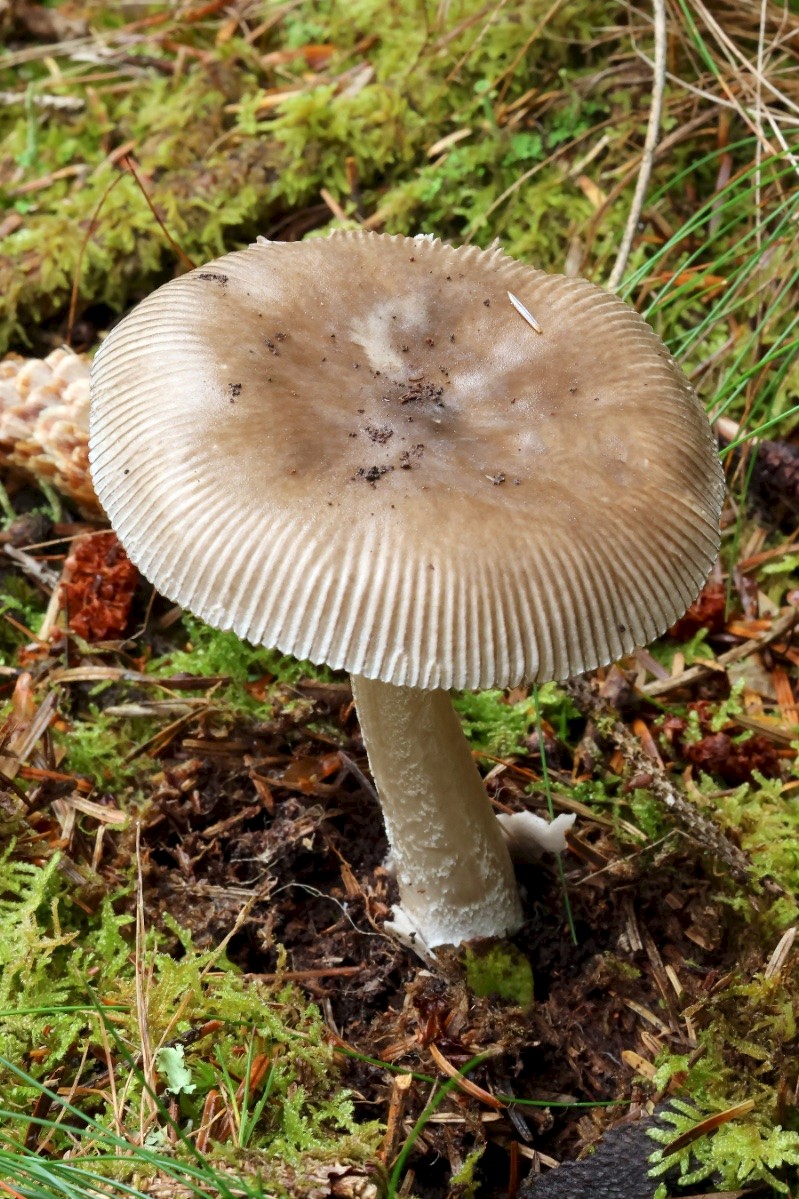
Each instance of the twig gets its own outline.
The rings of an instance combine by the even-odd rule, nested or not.
[[[80,247],[72,284],[65,341],[67,346],[71,347],[79,294],[79,288],[83,262],[88,245],[97,227],[101,210],[110,194],[125,175],[119,172],[108,184],[100,198],[92,214]]]
[[[12,559],[20,568],[23,572],[33,579],[48,591],[58,586],[61,577],[56,572],[25,552],[11,545],[6,545],[4,549],[5,555]]]
[[[147,947],[144,888],[141,842],[141,822],[137,820],[135,835],[136,887],[135,912],[135,939],[134,958],[135,980],[135,1005],[138,1033],[141,1046],[141,1067],[145,1084],[140,1097],[140,1122],[141,1142],[143,1144],[149,1122],[157,1115],[157,1102],[155,1098],[156,1068],[156,1056],[153,1052],[151,1037],[150,1012],[150,999],[153,974],[153,961],[147,961]],[[131,1071],[129,1085],[134,1076]]]
[[[195,269],[196,264],[183,250],[171,235],[164,222],[158,213],[152,200],[140,176],[137,165],[131,154],[127,154],[120,160],[121,164],[133,177],[150,211],[173,251],[184,266],[189,270]]]
[[[265,982],[280,982],[285,980],[294,981],[331,977],[354,977],[363,971],[364,964],[352,966],[326,967],[301,970],[287,970],[265,973],[258,973],[248,972],[243,976],[248,979],[253,979]]]
[[[386,1123],[386,1131],[378,1155],[383,1164],[387,1166],[395,1159],[403,1129],[403,1122],[410,1090],[413,1083],[413,1075],[409,1073],[397,1075],[392,1081],[392,1091]]]
[[[625,271],[646,195],[660,131],[666,70],[666,17],[664,0],[653,0],[655,43],[655,56],[653,72],[652,100],[639,173],[630,211],[620,247],[608,284],[609,290],[614,291],[618,288]]]
[[[748,640],[722,654],[711,664],[700,663],[688,668],[680,674],[664,680],[656,680],[642,687],[641,691],[648,697],[660,697],[676,689],[694,682],[743,659],[773,643],[780,640],[793,630],[799,618],[799,611],[793,609],[772,625],[771,629],[760,637]]]
[[[81,111],[85,106],[85,102],[82,98],[69,96],[62,96],[45,93],[34,93],[29,99],[26,92],[2,91],[0,95],[0,106],[22,105],[29,103],[35,107],[43,110],[62,111]]]
[[[32,752],[39,739],[44,736],[58,709],[59,691],[53,688],[45,698],[39,708],[29,714],[13,720],[11,735],[0,754],[0,775],[4,784],[12,781]],[[22,685],[22,675],[16,686]]]
[[[647,776],[647,792],[667,809],[675,822],[723,865],[734,880],[740,883],[750,884],[756,881],[751,864],[744,853],[734,846],[719,828],[699,811],[677,788],[663,767],[645,753],[640,743],[618,718],[614,708],[594,692],[587,678],[577,678],[565,684],[566,692],[580,710],[601,725],[601,737],[610,741],[622,755],[632,774]],[[770,879],[763,883],[771,893],[782,893],[782,889]]]

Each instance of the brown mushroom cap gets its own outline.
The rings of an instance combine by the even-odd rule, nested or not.
[[[95,358],[90,455],[95,488],[133,561],[163,594],[220,628],[300,657],[403,686],[475,688],[570,676],[609,661],[661,634],[695,598],[716,556],[723,480],[707,418],[687,380],[644,320],[620,300],[586,281],[547,274],[492,251],[397,236],[349,233],[298,243],[260,242],[172,281],[149,297],[111,333]],[[543,330],[537,333],[508,297],[512,292]]]

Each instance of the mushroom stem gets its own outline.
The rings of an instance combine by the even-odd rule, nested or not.
[[[394,913],[396,931],[417,934],[428,948],[446,944],[456,945],[478,937],[502,937],[522,925],[522,912],[509,852],[447,691],[428,691],[352,676],[353,693],[371,769],[380,797],[402,904]]]

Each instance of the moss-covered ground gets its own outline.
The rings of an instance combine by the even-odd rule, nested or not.
[[[138,584],[126,627],[114,641],[88,640],[71,628],[30,562],[60,571],[72,540],[96,525],[0,465],[0,1195],[40,1199],[89,1195],[545,1197],[554,1166],[582,1155],[621,1117],[666,1109],[652,1146],[652,1194],[799,1194],[799,962],[798,655],[789,621],[799,594],[796,469],[799,14],[791,5],[677,0],[666,6],[665,59],[658,67],[651,11],[601,0],[314,0],[117,4],[0,2],[0,350],[40,355],[65,341],[91,352],[114,319],[168,277],[261,235],[293,240],[344,225],[502,246],[529,263],[607,282],[625,238],[649,119],[654,71],[666,72],[659,139],[619,290],[650,319],[693,379],[712,416],[730,418],[723,452],[730,486],[719,567],[692,613],[655,646],[595,675],[593,696],[555,686],[459,696],[457,704],[497,810],[574,811],[578,821],[563,866],[520,867],[528,920],[513,947],[423,965],[383,931],[393,885],[382,864],[386,848],[346,679],[208,629]],[[663,802],[664,786],[682,798],[678,811]]]

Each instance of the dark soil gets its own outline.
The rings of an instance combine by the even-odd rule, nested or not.
[[[244,902],[256,891],[260,897],[230,942],[229,955],[244,972],[267,975],[278,969],[278,945],[288,951],[287,967],[321,1006],[335,1035],[362,1054],[432,1073],[431,1043],[457,1067],[483,1049],[500,1047],[502,1052],[472,1076],[479,1085],[523,1099],[624,1105],[588,1108],[517,1108],[486,1125],[468,1104],[461,1124],[429,1125],[415,1161],[417,1193],[443,1196],[450,1170],[486,1133],[493,1144],[483,1163],[498,1184],[484,1193],[498,1198],[508,1190],[508,1150],[513,1141],[561,1161],[575,1158],[638,1097],[635,1070],[624,1061],[625,1050],[650,1055],[652,1040],[686,1051],[677,1011],[702,997],[740,954],[735,928],[692,845],[676,837],[656,850],[622,852],[601,826],[582,825],[578,851],[566,860],[566,878],[578,944],[570,938],[560,880],[552,860],[518,870],[528,920],[514,941],[534,966],[536,1004],[524,1012],[499,999],[477,999],[466,992],[461,965],[454,952],[435,974],[382,930],[396,891],[383,863],[387,846],[346,682],[286,689],[286,699],[309,701],[267,723],[212,728],[202,722],[170,747],[145,814],[142,841],[147,917],[157,923],[165,910],[191,931],[198,946],[214,946],[230,931]],[[386,1102],[385,1073],[359,1063],[348,1063],[344,1076],[361,1098],[365,1117]],[[502,810],[520,807],[521,789],[503,778]],[[428,1096],[423,1086],[411,1096],[409,1111],[416,1115]],[[673,965],[684,991],[679,1000],[664,968]],[[533,756],[518,765],[535,772],[541,764]]]

